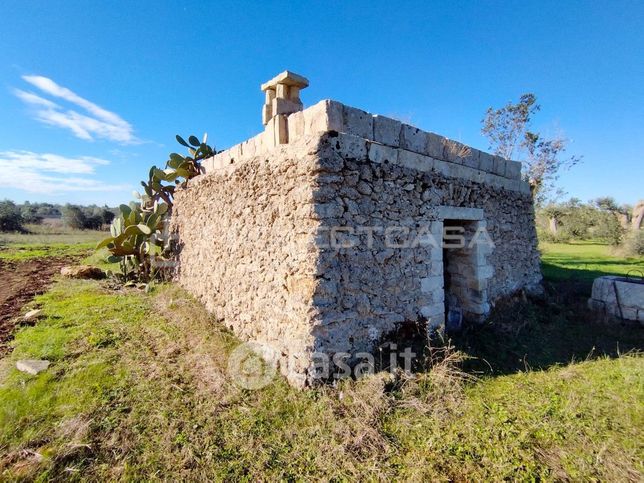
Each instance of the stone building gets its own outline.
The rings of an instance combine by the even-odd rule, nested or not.
[[[286,71],[261,86],[267,97],[262,113],[265,131],[204,161],[205,172],[176,193],[172,226],[180,245],[178,282],[221,318],[242,339],[268,345],[280,356],[282,373],[295,385],[306,385],[315,375],[310,371],[314,353],[331,354],[372,350],[383,337],[394,332],[404,323],[420,324],[430,330],[444,326],[446,308],[458,307],[466,319],[483,320],[496,300],[522,289],[535,290],[541,281],[533,208],[529,185],[520,179],[520,163],[498,157],[392,119],[325,99],[303,111],[298,92],[309,84],[305,78]],[[450,243],[442,243],[446,230],[455,241]]]

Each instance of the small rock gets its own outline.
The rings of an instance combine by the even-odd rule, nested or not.
[[[40,309],[36,309],[29,311],[23,315],[23,321],[26,322],[33,322],[40,318],[42,315],[43,311]]]
[[[103,279],[107,276],[100,268],[92,266],[66,266],[61,269],[61,275],[64,277],[76,279]]]
[[[50,362],[46,360],[19,360],[15,363],[18,370],[28,373],[32,375],[36,375],[41,372],[45,370],[50,366]]]

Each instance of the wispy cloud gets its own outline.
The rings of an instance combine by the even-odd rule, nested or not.
[[[125,191],[132,188],[126,184],[108,184],[98,180],[81,176],[94,174],[96,166],[109,164],[109,161],[99,158],[84,156],[72,158],[49,153],[36,153],[28,151],[5,151],[0,153],[0,170],[5,173],[15,173],[11,176],[4,176],[0,178],[0,186],[18,189],[34,193],[43,193],[52,194],[70,192],[102,192]],[[61,173],[67,176],[56,176]]]
[[[35,108],[35,116],[37,120],[46,124],[68,129],[77,137],[86,140],[101,138],[125,144],[132,144],[140,142],[134,134],[133,126],[115,113],[107,110],[73,92],[69,89],[59,85],[48,77],[29,75],[21,78],[36,88],[43,94],[59,99],[83,109],[86,113],[80,113],[76,110],[64,107],[59,104],[36,93],[19,89],[14,89],[14,94],[25,103]]]

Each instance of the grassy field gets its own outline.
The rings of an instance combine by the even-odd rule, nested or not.
[[[590,282],[597,277],[605,275],[624,275],[644,277],[644,257],[623,258],[611,255],[609,246],[599,243],[591,241],[587,242],[575,242],[567,244],[541,243],[540,248],[542,252],[542,270],[545,278],[553,281],[576,280]]]
[[[63,226],[27,225],[28,233],[0,233],[0,260],[23,261],[46,257],[59,257],[87,255],[91,253],[97,242],[106,236],[107,232],[92,230],[74,230]]]
[[[0,362],[0,479],[265,480],[423,479],[460,481],[499,480],[641,481],[644,474],[644,358],[637,352],[624,353],[642,347],[641,329],[593,324],[584,308],[583,296],[558,281],[545,302],[512,301],[496,310],[491,323],[454,341],[457,352],[413,375],[378,375],[306,391],[294,390],[280,378],[261,390],[250,391],[237,386],[227,371],[228,355],[240,342],[178,287],[159,285],[150,294],[132,289],[112,290],[105,282],[61,280],[31,304],[42,308],[46,317],[35,326],[21,328],[13,342],[14,351]],[[44,358],[53,362],[50,369],[35,377],[15,371],[16,359]],[[577,270],[574,257],[566,247],[547,247],[543,267],[567,254],[569,270]]]

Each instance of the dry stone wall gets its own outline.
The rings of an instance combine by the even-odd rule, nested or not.
[[[463,209],[482,213],[482,222],[494,244],[493,248],[484,247],[479,259],[463,277],[469,277],[467,289],[472,299],[478,298],[478,313],[485,316],[494,300],[523,288],[536,288],[541,280],[531,197],[525,189],[515,191],[485,183],[483,179],[457,177],[441,169],[433,159],[418,159],[406,150],[390,149],[383,156],[381,148],[358,136],[332,133],[321,137],[320,152],[328,168],[318,176],[314,197],[316,210],[321,220],[317,244],[320,248],[317,275],[321,279],[313,301],[319,315],[314,330],[317,351],[341,351],[368,350],[384,335],[393,331],[403,322],[443,321],[443,249],[422,241],[428,233],[440,241],[445,219],[451,216],[448,207],[459,216]],[[414,163],[406,162],[412,156]]]
[[[171,230],[176,233],[179,250],[177,280],[242,339],[268,345],[280,355],[292,355],[289,378],[294,384],[301,385],[309,363],[308,356],[314,344],[310,324],[316,253],[313,242],[317,224],[313,215],[312,192],[316,177],[317,162],[315,142],[276,150],[270,157],[252,157],[240,166],[191,180],[187,188],[176,193]]]

